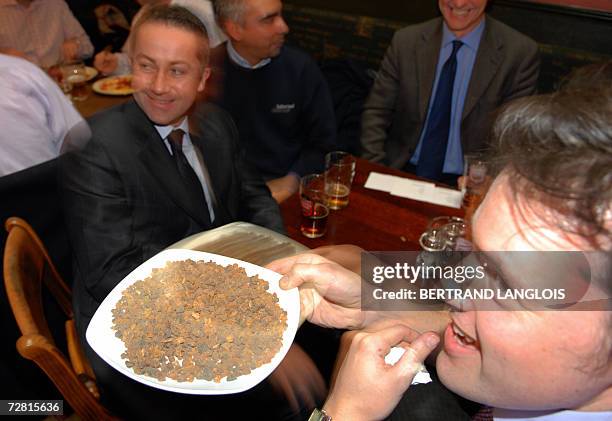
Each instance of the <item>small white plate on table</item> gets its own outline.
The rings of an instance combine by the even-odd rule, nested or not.
[[[97,310],[87,329],[86,338],[91,347],[101,358],[118,371],[134,380],[152,387],[178,393],[204,395],[219,395],[243,392],[255,386],[269,376],[285,357],[294,339],[299,323],[300,304],[299,293],[296,288],[288,291],[280,289],[279,282],[281,275],[267,269],[239,260],[215,254],[185,249],[168,249],[159,253],[139,266],[118,284],[105,299]],[[124,342],[115,336],[112,319],[112,311],[122,296],[123,291],[136,282],[148,278],[153,268],[161,268],[171,261],[189,260],[214,262],[222,266],[236,264],[243,268],[248,276],[257,275],[269,284],[268,292],[277,294],[281,308],[287,313],[287,327],[283,334],[281,348],[269,363],[264,364],[247,374],[239,377],[232,381],[227,381],[225,377],[219,382],[201,380],[197,379],[191,382],[180,382],[169,379],[162,381],[148,376],[135,374],[133,370],[127,367],[121,355],[125,350]]]
[[[132,75],[122,75],[118,76],[113,76],[100,79],[94,82],[92,86],[93,91],[99,94],[115,96],[123,96],[132,94],[134,91],[131,86],[132,79]]]
[[[89,81],[95,78],[98,74],[98,70],[93,67],[87,66],[85,67],[86,75],[86,81]]]

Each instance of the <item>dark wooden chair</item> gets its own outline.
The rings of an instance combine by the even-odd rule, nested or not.
[[[8,235],[4,252],[4,278],[7,295],[13,313],[22,335],[17,341],[17,349],[21,356],[35,362],[47,375],[82,420],[117,420],[100,402],[94,374],[80,344],[73,319],[71,291],[58,273],[43,244],[30,225],[20,218],[12,217],[7,220],[5,225]],[[65,323],[68,357],[57,347],[48,325],[43,308],[43,284],[58,303],[66,317]]]

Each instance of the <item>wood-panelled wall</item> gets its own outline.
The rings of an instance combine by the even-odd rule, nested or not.
[[[285,0],[285,15],[292,31],[289,40],[312,54],[319,60],[342,57],[350,58],[372,69],[377,68],[395,30],[407,25],[427,20],[439,15],[436,0],[352,0]],[[542,55],[542,72],[539,84],[542,93],[556,88],[559,80],[573,68],[584,64],[612,58],[612,13],[537,3],[523,0],[491,0],[487,13],[538,41]]]

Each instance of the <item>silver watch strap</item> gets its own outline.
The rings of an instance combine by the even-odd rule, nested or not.
[[[308,421],[332,421],[332,417],[328,415],[325,411],[321,409],[315,408],[309,418]]]

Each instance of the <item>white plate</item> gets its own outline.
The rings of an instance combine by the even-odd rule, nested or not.
[[[117,96],[123,96],[132,94],[135,91],[131,88],[117,88],[114,84],[122,80],[129,80],[131,83],[132,75],[121,75],[119,76],[114,76],[101,79],[94,82],[92,86],[93,91],[99,94]]]
[[[93,350],[106,362],[121,373],[137,381],[155,388],[186,394],[213,395],[229,394],[243,392],[255,386],[271,374],[284,358],[294,339],[299,323],[300,302],[298,289],[284,291],[278,285],[281,275],[267,269],[246,262],[215,254],[183,249],[168,249],[157,254],[134,270],[115,287],[98,308],[86,331],[86,338]],[[283,335],[281,348],[271,361],[257,368],[247,375],[240,376],[232,381],[222,380],[218,383],[212,381],[198,380],[191,382],[179,382],[169,379],[162,381],[147,376],[135,374],[125,363],[121,356],[125,349],[123,341],[115,336],[115,332],[112,328],[112,310],[120,299],[124,290],[137,281],[147,278],[153,269],[164,267],[167,262],[189,259],[214,262],[223,266],[236,264],[245,269],[247,276],[258,276],[269,283],[269,291],[277,294],[281,308],[287,312],[287,327]]]
[[[86,73],[86,80],[89,81],[96,77],[98,74],[98,70],[92,67],[88,66],[85,67]]]

